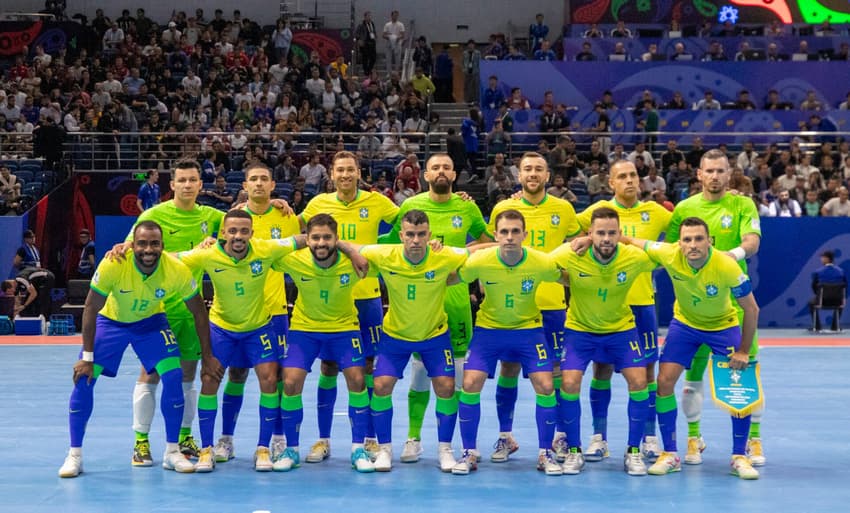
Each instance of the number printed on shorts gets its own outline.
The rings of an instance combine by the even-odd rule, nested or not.
[[[371,344],[376,345],[380,342],[382,328],[379,324],[378,326],[370,326],[368,328],[371,340]]]
[[[643,333],[644,341],[644,350],[647,351],[657,348],[655,337],[655,332]]]
[[[547,350],[546,349],[545,344],[537,344],[536,343],[535,348],[537,352],[539,360],[544,361],[544,360],[548,360]]]
[[[353,337],[351,338],[352,346],[355,350],[356,349],[359,354],[363,354],[360,338],[358,337]]]
[[[177,344],[176,338],[173,333],[169,328],[165,330],[160,330],[160,334],[163,338],[165,346],[168,346]]]
[[[264,351],[268,351],[272,350],[272,343],[270,339],[269,338],[268,334],[264,333],[259,336],[259,338],[261,343]]]
[[[446,363],[446,366],[454,366],[453,353],[451,349],[447,349],[445,350],[444,351],[444,355]]]
[[[553,346],[552,344],[553,349],[557,351],[562,349],[564,338],[564,332],[562,331],[552,332]]]
[[[629,341],[629,345],[632,351],[638,354],[638,355],[642,355],[641,349],[639,341],[635,340],[631,341]]]

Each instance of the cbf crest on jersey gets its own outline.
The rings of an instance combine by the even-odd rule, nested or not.
[[[728,214],[724,214],[721,218],[721,227],[724,229],[730,229],[732,226],[733,221],[733,217],[732,216]]]
[[[359,209],[359,216],[361,220],[365,220],[369,218],[369,209],[365,207],[363,207]]]
[[[351,278],[349,273],[346,273],[341,275],[339,280],[340,284],[340,286],[344,287],[350,284]]]
[[[154,294],[157,299],[161,299],[165,297],[166,293],[165,289],[160,288],[156,288]]]
[[[208,223],[205,221],[203,221],[200,226],[201,232],[205,235],[209,234],[208,233]]]
[[[648,212],[643,212],[640,214],[641,220],[643,223],[647,223],[650,222],[650,213]]]
[[[521,290],[523,295],[529,294],[533,291],[534,287],[534,278],[527,277],[522,279],[521,286]]]
[[[454,215],[456,216],[452,216],[451,220],[452,226],[455,229],[461,229],[463,225],[463,218],[458,215]]]
[[[706,293],[707,297],[716,297],[718,293],[718,288],[715,284],[711,283],[710,283],[706,285]]]
[[[263,264],[261,260],[258,259],[253,261],[249,264],[252,275],[255,276],[262,274],[263,270]]]
[[[560,224],[561,219],[559,215],[557,214],[552,214],[550,219],[552,227],[553,226],[559,226]]]
[[[618,284],[622,284],[626,282],[627,278],[627,274],[625,271],[622,271],[618,272],[616,277],[617,281]]]
[[[429,280],[433,280],[435,277],[435,271],[431,270],[432,271],[427,271],[424,275],[425,279],[431,281]]]
[[[270,237],[273,239],[280,239],[281,235],[281,228],[278,226],[273,226],[270,231]]]

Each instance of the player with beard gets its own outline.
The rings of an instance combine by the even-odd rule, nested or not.
[[[521,198],[504,200],[496,205],[491,213],[488,233],[495,233],[495,220],[500,213],[506,210],[517,210],[523,215],[528,233],[523,245],[549,254],[565,241],[579,234],[580,229],[573,206],[567,201],[547,194],[546,189],[550,174],[546,160],[540,153],[528,152],[521,157],[519,169],[519,181],[522,187]],[[564,286],[558,283],[541,283],[536,292],[536,300],[543,316],[543,328],[546,338],[548,355],[553,364],[554,384],[556,388],[560,387],[559,369],[566,316],[566,306]],[[517,398],[520,364],[503,362],[497,384],[496,394],[497,412],[500,428],[500,432],[491,461],[504,463],[519,447],[512,435],[513,414]],[[553,445],[558,461],[563,461],[566,454],[563,426],[559,426]]]
[[[429,190],[406,200],[401,206],[398,218],[388,238],[388,242],[400,242],[401,219],[409,210],[421,210],[427,214],[433,237],[440,240],[443,244],[454,247],[462,247],[479,242],[492,242],[492,238],[486,232],[487,227],[481,212],[476,203],[452,192],[452,185],[457,176],[451,159],[447,154],[437,153],[428,159],[424,176],[429,185]],[[447,288],[445,302],[456,372],[455,383],[459,390],[462,383],[465,356],[472,334],[472,315],[468,285],[460,283]],[[411,367],[411,380],[408,398],[409,431],[407,440],[400,458],[400,462],[409,463],[417,462],[423,451],[421,444],[421,430],[430,397],[430,381],[420,358],[415,354]]]

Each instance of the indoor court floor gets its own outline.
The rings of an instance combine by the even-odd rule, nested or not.
[[[56,477],[68,447],[67,416],[72,367],[79,349],[79,337],[0,337],[0,390],[3,398],[0,419],[0,452],[6,460],[0,467],[0,512],[223,512],[404,511],[457,511],[470,506],[482,512],[551,511],[704,511],[845,512],[850,501],[850,445],[847,434],[850,423],[850,338],[839,335],[812,336],[797,330],[762,330],[762,376],[767,404],[762,431],[767,462],[758,481],[743,481],[729,475],[731,421],[706,398],[702,430],[708,444],[702,466],[684,466],[682,472],[665,476],[629,477],[621,467],[626,435],[626,391],[623,379],[614,377],[609,423],[610,459],[588,464],[581,475],[548,477],[535,470],[536,450],[533,391],[528,381],[521,381],[514,432],[522,448],[505,464],[492,464],[488,458],[497,435],[493,380],[489,381],[482,394],[482,420],[478,443],[484,457],[478,471],[464,477],[440,473],[436,465],[436,431],[432,399],[423,431],[424,456],[416,465],[397,462],[407,433],[406,378],[398,384],[394,397],[394,465],[391,473],[357,474],[349,466],[350,435],[343,378],[336,406],[331,458],[320,464],[306,464],[289,473],[254,473],[252,459],[256,438],[258,393],[254,377],[249,381],[235,439],[237,457],[209,474],[178,474],[159,467],[164,446],[163,422],[157,413],[151,435],[155,467],[134,469],[129,463],[133,444],[131,396],[139,365],[132,351],[127,351],[117,379],[101,378],[95,390],[95,407],[83,448],[85,473],[73,480]],[[302,459],[317,436],[315,415],[316,363],[304,391],[305,418],[301,435]],[[582,437],[585,445],[591,434],[586,376],[582,396]],[[680,411],[678,428],[680,449],[685,445],[686,423]],[[460,437],[456,431],[454,446],[459,457]]]

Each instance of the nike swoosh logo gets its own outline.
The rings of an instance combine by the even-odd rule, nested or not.
[[[637,363],[645,359],[644,357],[639,357],[641,358],[633,358],[633,363]]]
[[[272,354],[274,353],[270,352],[268,353],[263,353],[261,356],[261,358],[266,358]]]
[[[355,414],[364,414],[370,411],[368,410],[370,409],[365,409],[361,410],[355,409]]]
[[[172,235],[180,231],[179,229],[175,230],[169,230],[169,234]]]
[[[676,275],[673,275],[673,279],[679,281],[686,281],[685,279],[680,277]]]
[[[132,292],[132,288],[131,290],[125,290],[121,289],[118,291],[122,294],[124,294]]]
[[[547,424],[545,425],[553,425],[557,423],[555,421],[551,421],[547,420],[545,423]]]
[[[650,351],[652,352],[645,353],[644,358],[648,358],[653,356],[655,353],[655,351]]]
[[[537,367],[541,367],[547,365],[548,362],[537,362]]]
[[[454,370],[454,368],[452,367],[445,367],[444,370],[444,372],[453,372]]]
[[[184,406],[184,404],[182,402],[181,404],[177,404],[173,405],[173,408],[176,409],[183,408]]]
[[[313,280],[310,278],[306,278],[302,277],[300,278],[302,282],[306,282],[311,281]]]
[[[392,275],[396,275],[398,273],[391,271],[390,270],[388,274]]]
[[[219,269],[217,268],[213,270],[215,271],[213,272],[217,273],[225,271],[227,269]]]
[[[488,285],[494,285],[499,283],[497,282],[485,281],[485,284]]]
[[[177,350],[179,348],[177,347],[170,347],[172,348],[168,348],[167,351],[169,353],[171,353]]]
[[[277,418],[275,417],[270,418],[264,417],[264,421],[268,422],[272,422],[277,420]]]
[[[591,275],[587,273],[579,272],[578,275],[580,277],[590,277]]]
[[[351,361],[354,362],[360,361],[364,358],[362,356],[360,357],[354,358],[353,357]]]
[[[73,409],[69,410],[69,413],[72,414],[78,413],[82,411],[80,410],[74,410]]]

